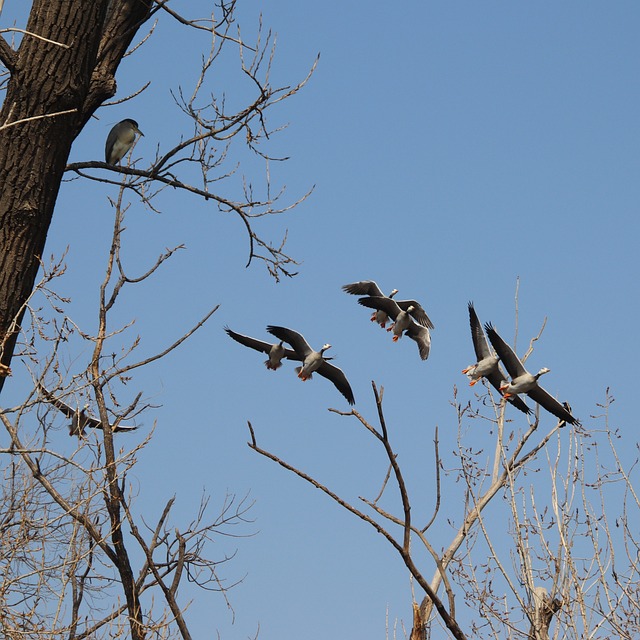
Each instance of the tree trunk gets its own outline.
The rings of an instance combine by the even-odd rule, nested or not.
[[[40,264],[61,181],[73,141],[99,105],[115,93],[114,74],[123,55],[141,23],[149,16],[151,0],[34,0],[27,26],[30,35],[25,35],[17,51],[13,52],[3,40],[0,55],[11,74],[0,116],[0,363],[9,366],[14,350],[18,327],[24,315],[26,303],[33,288]],[[6,379],[0,375],[0,390]]]

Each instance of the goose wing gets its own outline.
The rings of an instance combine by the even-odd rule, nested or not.
[[[377,296],[382,297],[385,295],[374,280],[367,280],[365,281],[359,281],[354,283],[343,285],[342,288],[345,292],[353,295],[370,296]]]
[[[89,415],[84,410],[74,409],[55,396],[45,388],[42,384],[38,384],[46,399],[66,416],[73,420],[78,419],[83,430],[88,427],[94,429],[98,428],[102,430],[102,423],[97,419]],[[119,425],[113,430],[117,432],[132,431],[138,429],[137,425]]]
[[[469,301],[468,305],[470,326],[474,349],[478,362],[493,355],[490,349],[480,322],[478,317],[475,311],[473,303]]]
[[[415,307],[410,313],[417,323],[424,327],[431,329],[434,329],[434,325],[420,304],[414,300],[403,300],[395,302],[401,309],[405,311],[411,306]]]
[[[573,425],[580,425],[579,421],[571,415],[570,411],[558,401],[549,394],[548,392],[538,385],[526,394],[553,415],[566,422]]]
[[[417,343],[421,359],[425,361],[428,357],[430,352],[431,341],[429,329],[418,324],[412,320],[405,333]]]
[[[42,384],[37,384],[43,393],[48,402],[54,406],[63,413],[66,417],[72,418],[76,415],[77,411],[71,407],[55,396],[45,388]]]
[[[363,306],[383,311],[395,321],[398,315],[401,311],[401,309],[395,301],[391,298],[383,296],[372,296],[368,297],[359,298],[358,303]]]
[[[251,337],[236,333],[226,326],[224,331],[233,339],[243,345],[266,354],[269,355],[271,348],[274,345]],[[301,361],[301,357],[293,350],[285,348],[285,353],[283,357],[292,360]]]
[[[298,356],[295,360],[303,361],[313,350],[301,334],[293,330],[284,327],[269,325],[267,327],[267,331],[279,339],[288,343],[293,349]]]
[[[522,363],[513,350],[499,335],[491,323],[486,323],[485,328],[488,337],[498,356],[503,363],[512,379],[528,373]]]
[[[112,426],[114,432],[127,432],[136,430],[139,427],[136,425],[118,425],[117,427],[113,428],[113,424]],[[98,427],[102,429],[102,424],[98,422]],[[90,420],[92,420],[91,417]]]
[[[317,370],[317,373],[331,381],[334,385],[346,399],[350,405],[354,405],[355,402],[353,392],[349,383],[345,375],[341,369],[329,363],[325,360]]]

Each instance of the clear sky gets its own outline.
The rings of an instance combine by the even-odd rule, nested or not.
[[[449,456],[457,437],[454,386],[461,402],[475,397],[460,370],[474,361],[466,304],[473,299],[481,321],[491,321],[510,344],[515,332],[515,293],[519,278],[518,353],[523,353],[546,319],[546,327],[527,365],[552,369],[541,381],[551,394],[569,402],[587,429],[603,425],[594,419],[609,387],[616,400],[609,419],[630,449],[637,441],[635,363],[640,356],[637,336],[640,138],[640,6],[634,2],[350,2],[298,3],[258,0],[244,3],[243,22],[252,30],[259,12],[278,37],[272,84],[294,84],[302,79],[320,52],[319,66],[305,90],[273,112],[271,125],[288,124],[269,149],[292,158],[270,167],[274,186],[286,185],[290,202],[315,185],[313,195],[290,214],[259,220],[260,232],[277,242],[287,228],[289,252],[301,261],[298,277],[276,284],[258,262],[246,269],[247,241],[242,224],[194,198],[167,193],[157,215],[135,202],[127,214],[124,250],[131,272],[142,273],[167,246],[186,245],[152,280],[127,294],[117,316],[123,323],[135,318],[143,356],[162,349],[218,303],[221,308],[201,331],[167,359],[136,374],[128,392],[142,391],[159,408],[142,417],[142,435],[156,422],[155,436],[129,479],[140,485],[139,508],[152,520],[170,495],[177,494],[176,524],[189,520],[204,490],[212,495],[212,513],[229,492],[255,502],[246,538],[218,540],[211,553],[238,553],[224,570],[231,580],[245,578],[229,595],[235,611],[235,623],[220,597],[196,592],[190,615],[194,637],[247,638],[260,629],[260,640],[384,637],[386,616],[411,627],[410,583],[398,557],[378,534],[298,479],[248,449],[247,419],[255,426],[259,443],[353,500],[375,497],[387,468],[381,450],[354,420],[329,413],[326,408],[349,409],[341,395],[322,377],[302,384],[287,364],[274,374],[261,365],[264,358],[227,338],[223,326],[266,340],[266,324],[283,325],[302,332],[314,348],[330,341],[334,358],[352,383],[358,412],[375,422],[371,380],[385,387],[386,414],[392,440],[410,482],[419,518],[433,509],[433,436],[439,425],[442,451]],[[77,140],[71,161],[101,159],[109,127],[125,117],[136,119],[145,135],[134,150],[141,166],[191,132],[168,92],[182,86],[188,91],[208,42],[163,16],[156,33],[140,51],[122,62],[118,98],[151,80],[150,89],[128,103],[102,109]],[[63,186],[46,249],[59,257],[68,246],[68,272],[59,288],[72,299],[70,314],[82,327],[95,328],[98,289],[110,242],[114,188],[72,181]],[[434,323],[431,357],[424,363],[407,337],[395,344],[340,286],[361,279],[375,279],[384,290],[400,289],[399,297],[420,299]],[[14,379],[3,395],[3,404],[17,402],[27,380],[25,368],[14,362]],[[174,3],[188,16],[206,17],[208,1]],[[73,372],[91,356],[89,345],[66,356]],[[211,91],[242,92],[213,71]],[[477,448],[493,447],[482,423],[470,438]],[[7,26],[14,3],[8,0],[0,24]],[[259,185],[263,175],[258,164],[251,178]],[[60,421],[60,447],[69,446]],[[443,519],[440,544],[450,535]],[[556,420],[543,415],[545,428]]]

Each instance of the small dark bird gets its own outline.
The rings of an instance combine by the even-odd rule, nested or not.
[[[302,335],[288,328],[277,326],[268,326],[267,331],[279,339],[289,344],[297,354],[299,359],[303,364],[295,369],[301,381],[305,381],[312,378],[312,374],[315,372],[331,381],[352,406],[355,402],[353,392],[347,379],[342,370],[328,362],[324,355],[325,351],[331,348],[331,344],[325,344],[320,351],[315,351],[311,348]]]
[[[509,398],[521,393],[525,393],[533,400],[559,419],[568,423],[579,426],[579,421],[571,415],[570,411],[553,397],[537,383],[539,379],[543,374],[550,372],[549,368],[543,368],[535,375],[529,373],[510,346],[501,338],[489,322],[484,326],[489,339],[512,379],[511,382],[504,381],[500,386],[500,390],[505,398]]]
[[[108,134],[105,147],[105,159],[108,164],[114,165],[118,164],[134,144],[137,134],[144,135],[138,128],[138,123],[131,119],[125,119],[115,125]]]
[[[98,420],[88,415],[85,411],[78,408],[74,409],[60,400],[47,390],[41,384],[39,387],[48,401],[65,415],[72,419],[69,428],[69,436],[75,436],[84,437],[86,428],[97,429],[103,429],[102,423]],[[110,424],[111,430],[115,432],[129,432],[137,429],[137,426],[129,426],[120,424],[116,427]]]
[[[358,295],[370,297],[382,297],[388,299],[392,299],[398,293],[398,289],[394,289],[390,292],[389,296],[385,296],[380,288],[375,281],[370,280],[366,281],[361,281],[341,286],[344,291],[352,295]],[[393,300],[402,310],[407,311],[409,306],[413,307],[411,314],[415,321],[420,325],[433,330],[434,326],[421,305],[416,300]],[[376,308],[371,317],[371,322],[377,322],[384,329],[389,317],[383,308]]]
[[[271,344],[251,337],[236,333],[227,327],[225,327],[226,333],[233,339],[243,345],[264,353],[270,357],[264,363],[268,370],[276,370],[282,366],[281,360],[285,358],[296,361],[300,361],[304,360],[295,351],[285,348],[281,339],[279,343]]]
[[[467,367],[461,372],[467,375],[470,380],[470,386],[475,385],[483,376],[487,379],[493,387],[501,393],[500,388],[506,381],[506,377],[499,365],[499,359],[490,349],[481,325],[474,308],[473,303],[469,302],[468,306],[471,331],[473,344],[477,359],[476,363]],[[531,413],[531,410],[518,395],[507,398],[509,402],[518,409],[526,414]]]

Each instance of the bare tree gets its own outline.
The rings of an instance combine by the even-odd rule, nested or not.
[[[118,184],[122,174],[128,176],[127,186],[146,206],[153,207],[154,196],[169,186],[211,203],[220,212],[236,214],[248,233],[249,245],[248,261],[261,259],[275,278],[292,274],[293,259],[284,252],[285,238],[275,244],[257,234],[252,223],[256,217],[276,214],[294,207],[296,202],[279,204],[282,190],[271,191],[269,165],[273,161],[263,143],[273,134],[266,121],[270,108],[299,91],[307,79],[294,86],[274,87],[269,83],[274,51],[272,35],[260,29],[255,42],[245,43],[235,17],[236,0],[222,1],[208,20],[193,20],[174,11],[167,2],[158,0],[33,0],[26,28],[0,31],[0,61],[6,70],[0,77],[4,99],[0,115],[0,343],[0,389],[10,372],[9,368],[21,322],[40,267],[45,241],[65,171],[103,182]],[[210,34],[210,50],[204,57],[200,76],[191,90],[177,89],[173,99],[192,133],[184,139],[177,135],[146,167],[112,165],[95,161],[66,165],[73,142],[99,108],[116,93],[116,72],[131,43],[152,19],[177,21],[187,33],[194,30]],[[209,73],[228,46],[238,48],[240,81],[246,82],[252,96],[242,108],[229,112],[224,95],[202,99]],[[241,146],[265,161],[265,187],[257,188],[251,179],[245,179],[234,196],[231,177],[243,174],[227,160],[231,146]],[[15,49],[4,36],[10,32],[21,39]],[[154,35],[152,25],[132,53]]]
[[[285,251],[286,236],[274,243],[257,233],[255,219],[291,210],[302,198],[282,203],[283,189],[270,183],[273,162],[267,143],[274,133],[267,118],[272,107],[299,92],[309,77],[291,86],[272,86],[270,78],[275,53],[273,36],[258,23],[255,39],[247,43],[236,20],[236,0],[219,4],[208,20],[193,20],[178,13],[162,0],[34,0],[25,29],[11,28],[0,33],[0,90],[5,94],[0,119],[0,388],[10,373],[13,353],[18,352],[33,389],[17,407],[0,407],[0,419],[9,441],[0,452],[0,468],[5,479],[0,494],[0,635],[9,639],[191,637],[180,590],[185,581],[226,595],[232,584],[221,572],[234,551],[211,558],[209,542],[248,522],[249,501],[227,494],[217,512],[204,495],[198,512],[188,524],[173,522],[174,498],[169,497],[158,514],[140,511],[129,475],[151,438],[154,429],[135,429],[150,404],[141,391],[133,392],[135,372],[165,357],[208,321],[217,306],[156,353],[139,357],[139,337],[130,337],[130,326],[110,326],[123,291],[160,276],[164,265],[182,246],[169,247],[144,273],[131,274],[121,255],[126,211],[136,205],[159,211],[163,191],[168,188],[211,204],[215,211],[235,216],[248,234],[248,261],[261,260],[275,279],[294,274],[295,262]],[[91,118],[116,92],[116,74],[121,60],[155,36],[153,19],[176,21],[186,33],[206,33],[211,42],[193,87],[175,89],[172,99],[185,124],[143,167],[130,153],[119,166],[93,160],[67,164],[72,143]],[[74,323],[66,311],[68,301],[56,292],[58,280],[66,274],[64,256],[48,264],[42,257],[46,237],[64,175],[113,185],[118,194],[111,202],[114,213],[113,232],[96,314],[97,328],[91,331]],[[230,111],[225,96],[212,93],[207,82],[215,66],[234,49],[247,103]],[[68,367],[69,355],[78,344],[91,346],[91,357],[80,366]],[[244,173],[243,160],[254,156],[263,166],[262,181]],[[62,420],[76,445],[65,451],[55,436]],[[137,36],[141,42],[128,51]]]
[[[65,274],[62,262],[47,268],[26,308],[30,331],[17,343],[35,381],[31,395],[18,407],[0,409],[0,419],[9,438],[9,446],[0,450],[0,464],[4,477],[0,499],[0,611],[0,630],[3,638],[103,638],[191,637],[178,592],[186,579],[204,589],[226,593],[232,585],[221,573],[221,567],[233,554],[211,559],[208,542],[247,522],[248,501],[227,494],[217,515],[210,515],[209,497],[203,496],[197,515],[183,526],[171,521],[175,498],[169,498],[161,512],[154,515],[136,509],[137,491],[127,478],[152,437],[153,429],[146,429],[138,438],[130,427],[149,406],[138,392],[132,398],[126,389],[135,370],[159,360],[183,343],[215,313],[217,306],[161,352],[135,360],[140,339],[127,337],[131,327],[107,328],[122,291],[152,278],[179,247],[167,250],[145,273],[135,277],[128,275],[120,253],[123,229],[122,185],[115,209],[115,224],[97,311],[98,329],[92,336],[71,322],[65,312],[66,302],[53,293],[53,282]],[[74,373],[65,368],[62,352],[78,340],[93,346],[87,365]],[[72,420],[70,435],[78,444],[69,451],[61,450],[54,426]],[[67,410],[83,398],[87,399],[81,430]],[[125,407],[119,399],[129,395]]]
[[[251,448],[327,494],[331,499],[382,535],[399,555],[412,581],[425,595],[418,601],[414,600],[411,640],[429,638],[435,626],[441,625],[455,638],[516,638],[546,640],[551,637],[576,638],[636,638],[640,632],[640,536],[632,523],[640,521],[640,501],[615,447],[616,433],[608,426],[607,417],[611,398],[607,396],[603,416],[589,430],[543,415],[510,417],[511,405],[496,404],[488,389],[479,406],[455,401],[459,443],[453,459],[444,460],[440,453],[438,429],[434,430],[434,481],[427,494],[410,495],[397,451],[393,447],[393,428],[388,424],[383,411],[383,391],[372,384],[378,412],[376,425],[357,411],[329,411],[355,419],[384,448],[389,469],[378,469],[382,487],[375,498],[360,498],[362,507],[343,497],[323,483],[259,445],[254,426],[249,422]],[[466,443],[479,422],[492,425],[493,440],[480,450]],[[431,499],[434,510],[429,514],[419,507]],[[443,543],[442,531],[453,530],[453,535]],[[512,545],[504,545],[507,526]]]

